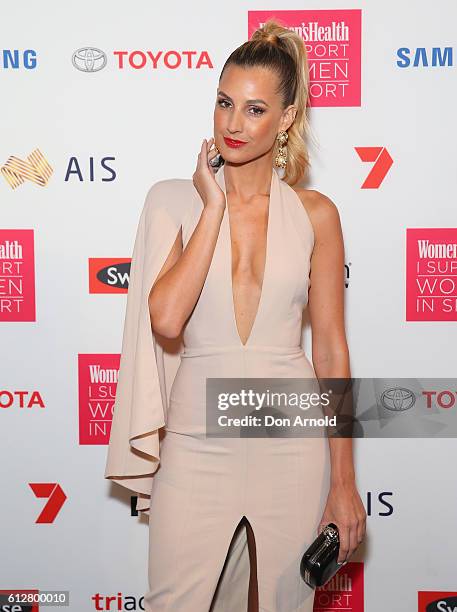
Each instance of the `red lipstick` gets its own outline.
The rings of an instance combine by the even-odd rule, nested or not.
[[[224,141],[227,145],[228,146],[232,148],[238,148],[242,146],[247,143],[244,141],[236,140],[225,137],[224,136]]]

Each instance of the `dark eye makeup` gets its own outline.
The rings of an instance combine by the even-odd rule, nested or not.
[[[266,111],[262,108],[257,106],[250,106],[249,109],[254,109],[255,111],[259,111],[260,112],[249,113],[254,115],[255,116],[260,116]],[[223,106],[223,102],[224,103],[230,104],[230,102],[224,98],[218,97],[217,101],[218,105],[222,107],[223,108],[228,108],[225,106]]]

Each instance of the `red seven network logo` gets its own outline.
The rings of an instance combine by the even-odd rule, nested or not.
[[[35,494],[37,498],[48,498],[48,501],[35,522],[38,523],[53,523],[55,518],[63,505],[67,497],[58,483],[29,483],[29,485]]]
[[[370,188],[375,189],[379,188],[380,185],[393,163],[393,160],[385,147],[354,147],[361,160],[365,162],[375,162],[375,163],[361,187],[363,189]]]

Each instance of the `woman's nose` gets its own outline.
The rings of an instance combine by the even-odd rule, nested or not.
[[[228,123],[228,128],[229,132],[234,133],[242,131],[242,119],[241,114],[240,112],[235,110],[230,115],[230,117]]]

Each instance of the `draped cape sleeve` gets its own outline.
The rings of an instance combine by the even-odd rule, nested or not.
[[[190,179],[168,179],[154,183],[147,193],[138,224],[131,261],[119,370],[104,478],[109,479],[130,490],[137,495],[136,509],[149,515],[151,486],[153,474],[158,469],[160,460],[159,429],[166,424],[167,402],[166,378],[163,349],[157,341],[151,326],[148,303],[149,293],[173,245],[179,230],[191,212],[196,191]]]

